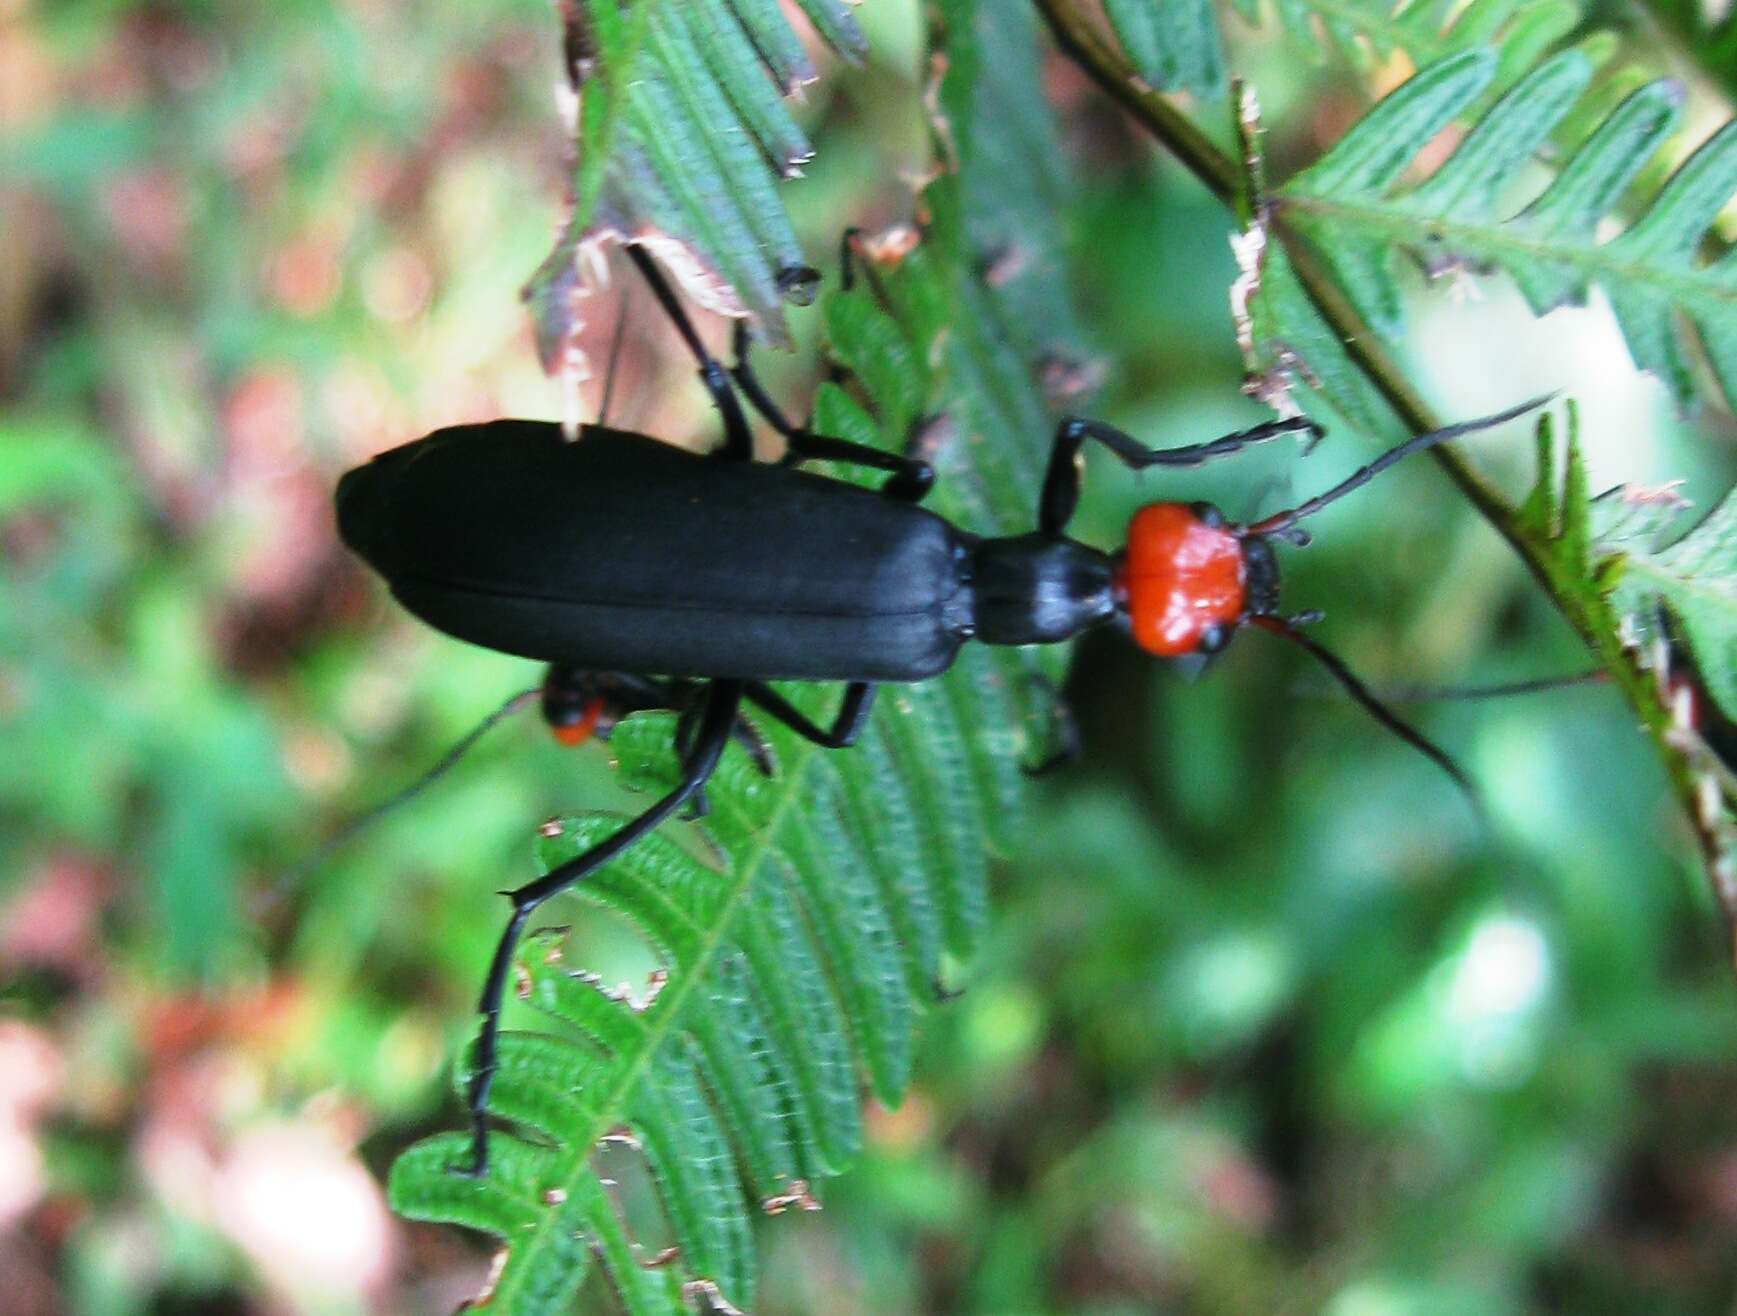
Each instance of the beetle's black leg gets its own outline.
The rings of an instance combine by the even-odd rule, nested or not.
[[[639,244],[627,243],[627,252],[651,288],[657,299],[700,364],[700,377],[722,415],[725,428],[725,440],[721,454],[732,459],[748,461],[754,459],[751,431],[728,372],[708,351],[673,290],[649,253]]]
[[[879,300],[886,302],[885,291],[880,281],[876,255],[859,227],[851,226],[844,229],[841,235],[839,251],[842,290],[848,292],[854,289],[859,268],[865,273],[867,282]],[[883,230],[876,241],[887,243],[890,263],[896,264],[906,250],[920,239],[915,229],[895,227]]]
[[[624,284],[618,306],[616,321],[612,333],[601,395],[598,406],[596,423],[601,427],[608,426],[615,385],[627,330],[630,292],[631,284]]]
[[[859,269],[875,296],[885,306],[888,301],[877,264],[877,257],[858,227],[848,227],[842,232],[840,244],[841,288],[847,292],[854,290]],[[903,254],[896,229],[883,230],[883,238],[895,239],[888,250],[889,263],[896,264]],[[914,243],[918,236],[913,229],[908,235]]]
[[[935,478],[932,466],[924,460],[902,456],[859,443],[797,430],[788,436],[789,456],[797,461],[822,460],[858,465],[891,473],[889,479],[879,488],[882,494],[895,500],[915,503],[921,501],[933,486]]]
[[[693,761],[695,732],[705,704],[696,700],[688,700],[681,708],[675,731],[675,747],[685,773]],[[682,814],[684,820],[695,821],[706,817],[710,811],[710,804],[703,786],[694,792],[687,802]]]
[[[800,428],[789,420],[758,379],[750,362],[751,336],[746,320],[737,320],[732,333],[732,346],[736,361],[729,373],[754,409],[780,434],[788,438]]]
[[[530,916],[546,899],[565,891],[637,842],[680,809],[710,778],[735,727],[744,686],[738,681],[718,680],[708,686],[700,725],[679,785],[609,837],[535,881],[508,893],[514,909],[491,962],[479,1003],[482,1020],[467,1097],[473,1134],[471,1176],[487,1174],[488,1097],[498,1066],[499,1017],[512,954]]]
[[[871,711],[877,686],[871,682],[854,682],[846,686],[843,700],[830,728],[824,730],[763,682],[749,682],[744,689],[748,701],[804,738],[825,748],[838,749],[849,747],[858,737]]]
[[[663,681],[623,675],[625,679],[637,680],[661,692],[659,700],[639,705],[646,708],[660,708],[678,711],[699,708],[706,683],[686,678],[674,678]],[[772,777],[776,766],[771,747],[746,716],[738,714],[732,736],[763,776]],[[690,731],[685,739],[678,739],[678,746],[685,757]],[[678,723],[678,738],[684,735]]]
[[[626,672],[594,671],[556,665],[549,669],[543,689],[544,719],[557,730],[583,720],[593,700],[601,700],[604,711],[594,727],[597,738],[607,740],[616,724],[631,713],[646,710],[665,710],[679,712],[699,706],[706,683],[685,678],[659,679]],[[769,746],[745,716],[738,717],[733,736],[764,776],[772,776],[776,766]]]
[[[1064,420],[1055,433],[1039,506],[1039,529],[1047,533],[1060,533],[1071,519],[1078,502],[1081,478],[1077,458],[1086,439],[1100,442],[1130,468],[1141,469],[1151,466],[1191,467],[1262,442],[1306,431],[1317,439],[1323,432],[1315,422],[1300,416],[1268,422],[1209,442],[1166,449],[1150,449],[1128,434],[1103,422],[1077,417]]]
[[[763,776],[770,777],[774,774],[776,765],[771,745],[747,717],[738,716],[732,736],[749,757]]]
[[[792,423],[782,412],[756,377],[748,361],[749,339],[746,324],[737,323],[734,344],[737,361],[731,373],[749,402],[789,444],[781,464],[794,464],[806,460],[829,460],[887,471],[893,476],[880,488],[885,495],[904,501],[919,502],[934,485],[933,467],[921,459],[898,455],[851,441],[819,435]]]

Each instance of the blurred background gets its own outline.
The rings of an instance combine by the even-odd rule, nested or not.
[[[537,669],[439,637],[404,617],[335,541],[328,498],[342,469],[433,427],[505,414],[559,415],[517,297],[559,220],[566,152],[553,106],[559,32],[545,0],[431,8],[380,0],[265,5],[0,0],[0,1290],[7,1313],[444,1312],[477,1289],[489,1260],[480,1240],[390,1217],[378,1184],[399,1149],[456,1118],[446,1082],[504,906],[493,892],[528,878],[534,823],[610,792],[604,750],[560,751],[531,717],[508,724],[440,785],[311,873],[294,868],[345,821],[407,782]],[[1718,921],[1655,762],[1616,694],[1596,686],[1415,711],[1488,792],[1491,835],[1433,768],[1331,692],[1289,652],[1250,636],[1193,682],[1105,641],[1082,645],[1069,691],[1086,735],[1084,761],[1042,785],[1021,847],[997,869],[990,937],[963,998],[933,1016],[914,1088],[898,1111],[873,1110],[863,1162],[822,1190],[828,1209],[763,1224],[765,1312],[1726,1312],[1737,1285],[1737,998]],[[1055,61],[1048,79],[1081,189],[1061,224],[1104,383],[1093,410],[1154,442],[1187,442],[1251,423],[1227,314],[1226,216]],[[1319,633],[1375,683],[1495,681],[1581,670],[1587,659],[1508,553],[1424,462],[1321,518],[1315,548],[1286,560],[1287,600],[1330,612]],[[1730,417],[1676,418],[1597,305],[1532,322],[1501,279],[1418,291],[1415,372],[1445,416],[1468,417],[1552,387],[1581,399],[1594,485],[1674,480],[1704,508],[1737,476]],[[875,0],[858,10],[875,52],[865,69],[828,69],[802,109],[822,153],[789,194],[812,259],[824,264],[841,227],[909,218],[907,185],[927,159],[922,22],[911,0]],[[1365,103],[1359,81],[1239,28],[1235,64],[1261,87],[1275,172],[1312,157]],[[687,363],[646,297],[628,306],[614,422],[703,445],[715,429]],[[1241,512],[1324,486],[1370,451],[1348,432],[1307,463],[1270,451],[1163,486]],[[1100,465],[1079,530],[1105,543],[1149,488]],[[1530,443],[1514,429],[1477,440],[1476,458],[1516,492],[1529,480]],[[767,370],[797,408],[816,379],[814,313],[796,313],[800,350]],[[617,929],[572,906],[580,943],[608,977]],[[596,360],[622,312],[613,292],[593,302]]]

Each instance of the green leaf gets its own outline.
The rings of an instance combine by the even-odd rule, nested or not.
[[[1078,187],[1052,106],[1043,94],[1039,20],[1033,6],[990,3],[986,0],[943,0],[934,8],[942,21],[937,37],[947,56],[939,87],[937,119],[945,149],[957,166],[965,242],[969,243],[969,258],[985,270],[1013,342],[1054,381],[1056,395],[1079,391],[1069,367],[1084,357],[1089,339],[1073,304],[1063,239],[1054,217],[1073,202]]]
[[[1667,491],[1620,489],[1591,499],[1578,438],[1578,410],[1571,402],[1566,409],[1566,437],[1558,457],[1555,419],[1546,414],[1537,431],[1538,479],[1514,517],[1536,551],[1532,562],[1611,677],[1624,690],[1656,745],[1701,845],[1704,860],[1727,923],[1737,927],[1737,905],[1728,876],[1737,860],[1737,799],[1729,767],[1700,735],[1691,701],[1686,715],[1672,693],[1679,679],[1668,648],[1658,644],[1661,610],[1668,611],[1682,630],[1706,690],[1726,711],[1733,709],[1733,672],[1737,665],[1737,594],[1732,588],[1737,557],[1737,499],[1728,496],[1698,527],[1666,546],[1663,542],[1681,502]]]
[[[1221,40],[1211,0],[1105,0],[1105,12],[1121,43],[1143,78],[1158,91],[1183,92],[1210,99],[1224,94],[1226,82]]]
[[[754,1305],[753,1204],[805,1198],[814,1182],[845,1167],[860,1147],[862,1088],[893,1105],[908,1085],[920,1019],[935,1003],[948,956],[970,956],[983,926],[988,843],[1007,832],[1024,792],[1022,714],[1036,660],[1018,651],[968,651],[944,679],[884,690],[862,739],[851,751],[825,752],[770,722],[762,726],[778,765],[769,779],[734,745],[708,787],[709,816],[686,839],[670,824],[584,882],[577,895],[631,921],[663,964],[658,989],[637,1002],[562,963],[556,931],[528,937],[518,956],[515,996],[544,1020],[538,1032],[505,1032],[491,1109],[515,1130],[490,1139],[499,1172],[480,1182],[461,1176],[465,1141],[447,1134],[412,1147],[392,1170],[392,1204],[408,1216],[461,1223],[500,1236],[507,1250],[489,1300],[512,1313],[564,1310],[595,1256],[632,1312],[679,1311],[683,1290],[710,1287],[736,1309]],[[953,437],[935,457],[951,473],[936,496],[936,509],[983,533],[1026,529],[1032,515],[1038,455],[1049,434],[1042,404],[1018,354],[997,333],[998,313],[970,275],[950,181],[931,190],[938,234],[891,267],[878,264],[824,307],[834,351],[851,382],[823,389],[817,411],[821,427],[897,450],[921,419],[946,414]],[[623,1129],[642,1150],[675,1246],[674,1260],[651,1271],[596,1173],[593,1147]],[[610,745],[626,785],[659,792],[677,777],[674,715],[642,714],[617,727]],[[545,872],[619,828],[616,816],[582,814],[543,832],[538,861]],[[836,696],[798,684],[785,693],[818,716]]]
[[[586,269],[608,242],[636,242],[651,248],[696,302],[725,314],[749,317],[775,344],[789,343],[783,303],[812,284],[778,189],[778,180],[795,175],[814,152],[782,99],[817,75],[774,0],[634,0],[578,0],[565,7],[570,76],[578,99],[577,166],[568,221],[553,251],[526,287],[545,367],[559,369],[579,330],[579,303],[591,289]],[[804,10],[825,41],[850,59],[866,53],[862,34],[840,0],[805,0]]]
[[[1737,717],[1737,497],[1729,494],[1687,532],[1670,539],[1679,517],[1674,503],[1648,500],[1647,495],[1619,489],[1599,500],[1603,507],[1614,507],[1622,514],[1615,524],[1607,523],[1598,542],[1617,567],[1611,601],[1639,637],[1649,637],[1654,633],[1660,604],[1678,621],[1709,691],[1729,716]]]
[[[1433,273],[1495,267],[1510,273],[1537,314],[1581,300],[1595,284],[1608,295],[1637,366],[1659,375],[1681,403],[1691,401],[1697,388],[1682,322],[1695,326],[1727,398],[1737,389],[1737,259],[1726,253],[1701,256],[1715,218],[1737,189],[1737,129],[1726,124],[1656,190],[1623,233],[1599,243],[1598,227],[1620,217],[1634,181],[1671,135],[1680,116],[1681,92],[1667,81],[1644,85],[1610,110],[1529,202],[1515,196],[1514,181],[1581,101],[1591,81],[1591,62],[1581,51],[1569,49],[1532,68],[1476,121],[1447,160],[1420,182],[1405,177],[1437,134],[1480,96],[1497,72],[1490,53],[1470,50],[1422,71],[1373,108],[1331,151],[1276,192],[1280,219],[1317,249],[1348,297],[1379,334],[1396,338],[1404,329],[1397,255],[1408,252]]]
[[[1333,52],[1351,64],[1371,70],[1386,64],[1397,54],[1404,54],[1419,67],[1468,50],[1490,48],[1498,53],[1497,87],[1507,86],[1580,23],[1581,12],[1574,0],[1474,0],[1464,5],[1415,0],[1277,0],[1273,7],[1284,30],[1295,43],[1316,59]],[[1251,24],[1264,16],[1259,0],[1235,0],[1238,9]]]

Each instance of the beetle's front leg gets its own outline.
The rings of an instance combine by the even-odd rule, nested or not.
[[[580,855],[560,865],[541,878],[508,893],[514,909],[493,956],[478,1005],[482,1021],[467,1096],[473,1134],[472,1161],[466,1173],[480,1177],[488,1171],[488,1098],[498,1068],[499,1018],[513,952],[532,913],[549,898],[566,891],[637,842],[680,809],[710,778],[733,731],[743,692],[742,682],[721,680],[710,683],[694,747],[679,784],[647,810]]]
[[[1078,417],[1062,420],[1055,433],[1039,503],[1039,529],[1046,533],[1061,534],[1077,508],[1081,484],[1079,456],[1088,438],[1102,444],[1127,466],[1137,470],[1152,466],[1191,467],[1282,436],[1305,432],[1318,439],[1323,432],[1318,423],[1301,416],[1270,421],[1205,443],[1165,449],[1151,449],[1130,435],[1104,422]]]

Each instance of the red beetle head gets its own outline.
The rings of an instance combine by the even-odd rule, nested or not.
[[[1219,508],[1209,503],[1162,502],[1140,507],[1129,524],[1127,549],[1120,562],[1117,579],[1119,600],[1129,616],[1131,633],[1137,645],[1164,658],[1219,651],[1242,622],[1271,613],[1276,609],[1279,579],[1277,563],[1266,537],[1228,524]]]

